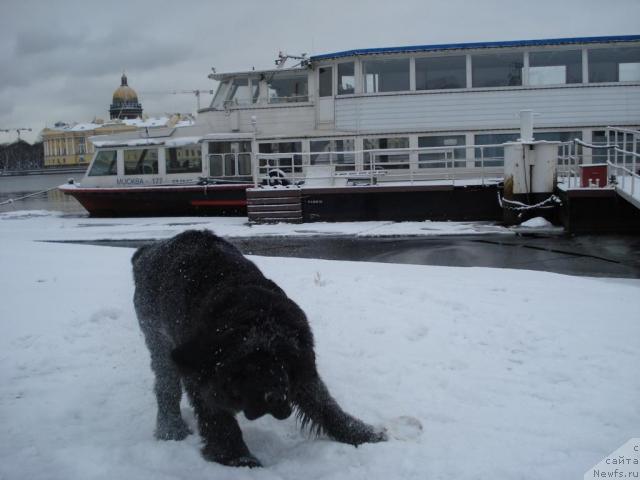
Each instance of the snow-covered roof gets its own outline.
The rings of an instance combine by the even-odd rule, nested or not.
[[[103,126],[102,124],[92,123],[79,123],[69,127],[68,130],[71,131],[84,131],[97,129]]]
[[[161,117],[151,117],[144,119],[139,118],[133,119],[123,119],[122,122],[127,125],[136,127],[140,128],[151,127],[166,126],[169,122],[170,118],[165,116]]]

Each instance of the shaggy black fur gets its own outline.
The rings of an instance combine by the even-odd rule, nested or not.
[[[206,459],[233,466],[260,466],[259,460],[249,453],[234,415],[241,410],[250,421],[268,413],[279,419],[287,418],[295,408],[303,426],[318,433],[323,432],[338,441],[355,445],[386,440],[386,435],[344,412],[331,396],[316,369],[313,336],[304,312],[272,281],[264,277],[257,267],[226,241],[207,231],[188,231],[168,240],[138,249],[132,259],[135,284],[134,302],[140,325],[151,355],[151,366],[156,378],[155,389],[158,406],[156,438],[180,440],[190,433],[180,413],[181,381],[195,410],[200,433],[204,441],[203,454]]]

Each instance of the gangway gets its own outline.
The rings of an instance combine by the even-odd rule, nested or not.
[[[608,143],[614,147],[608,150],[608,158],[607,162],[614,178],[613,183],[618,194],[640,210],[640,131],[617,128],[607,129],[608,137]]]
[[[605,188],[612,189],[618,195],[640,210],[640,131],[636,130],[613,127],[607,127],[606,132],[607,143],[603,144],[597,144],[589,143],[576,139],[564,145],[559,157],[559,185],[566,190],[571,190],[589,188]],[[582,169],[591,165],[582,163],[583,156],[579,152],[580,147],[590,149],[592,157],[597,153],[601,156],[606,155],[606,161],[601,165],[607,169],[605,184],[594,185],[585,180]]]
[[[590,143],[577,139],[563,145],[558,160],[558,182],[557,187],[562,203],[562,222],[566,230],[573,233],[640,233],[640,131],[616,127],[607,127],[605,142],[599,143]]]

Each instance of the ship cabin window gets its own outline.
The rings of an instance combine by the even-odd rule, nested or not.
[[[419,148],[433,148],[433,150],[420,152],[418,158],[418,164],[419,168],[437,168],[466,167],[466,148],[464,148],[466,143],[465,135],[452,135],[450,136],[441,136],[419,137],[418,142]]]
[[[117,175],[117,150],[100,150],[96,155],[96,157],[88,174],[90,176],[100,176]]]
[[[409,148],[409,137],[393,137],[391,138],[384,138],[364,139],[364,170],[393,169],[409,169],[409,153],[402,151],[391,152],[387,153],[376,150],[386,150],[405,149]]]
[[[235,142],[209,142],[209,175],[213,177],[236,176],[249,176],[252,174],[251,165],[251,141],[237,141]]]
[[[416,80],[416,90],[449,89],[462,88],[466,87],[466,56],[446,56],[444,57],[434,57],[416,58],[415,62]]]
[[[592,163],[603,163],[609,161],[616,163],[627,163],[627,167],[630,168],[634,161],[634,155],[630,154],[624,154],[618,150],[623,150],[630,152],[637,152],[638,144],[634,145],[633,135],[618,133],[617,138],[614,132],[610,132],[607,137],[607,131],[594,131],[592,134],[592,143],[600,145],[617,145],[618,151],[611,149],[600,149],[592,151]],[[635,157],[635,163],[638,164],[638,159]],[[636,173],[639,167],[636,166]]]
[[[267,79],[268,96],[269,103],[283,103],[308,102],[308,76],[306,72],[298,73],[276,74]]]
[[[487,145],[492,145],[485,147],[476,147],[475,152],[475,167],[485,167],[502,166],[504,163],[504,147],[500,144],[507,142],[516,141],[519,137],[519,133],[505,133],[503,134],[481,134],[475,135],[474,142],[476,146]]]
[[[333,68],[329,66],[330,67],[319,67],[319,97],[329,97],[333,95]]]
[[[257,79],[241,78],[237,78],[232,81],[227,99],[227,103],[231,105],[245,106],[257,102],[259,91],[259,82]]]
[[[529,57],[529,85],[537,85],[572,84],[582,82],[582,52],[579,50],[551,50],[549,51],[530,52]]]
[[[329,140],[310,140],[310,165],[326,165],[330,164],[335,166],[336,171],[345,170],[353,170],[355,165],[354,144],[354,139],[333,139]]]
[[[266,154],[270,156],[259,156],[259,168],[262,173],[267,173],[271,170],[275,169],[287,173],[298,172],[302,172],[302,142],[278,142],[276,143],[263,143],[259,144],[259,153]],[[277,154],[283,154],[279,157]]]
[[[130,149],[124,151],[124,175],[135,175],[158,174],[158,148],[152,149]]]
[[[339,63],[337,68],[338,78],[338,95],[354,94],[355,88],[355,71],[354,62],[345,62],[343,63]]]
[[[479,87],[522,86],[523,53],[499,53],[497,54],[482,54],[472,55],[472,87]]]
[[[592,163],[606,163],[608,160],[608,149],[592,149]],[[592,139],[591,143],[595,145],[599,145],[603,146],[608,144],[607,136],[607,132],[604,130],[597,131],[592,131]]]
[[[167,148],[166,151],[166,174],[187,173],[202,173],[202,167],[201,150],[199,145],[190,145],[185,147]]]
[[[589,69],[589,82],[595,83],[604,82],[633,81],[640,81],[640,47],[620,47],[616,48],[588,49]]]
[[[211,108],[220,109],[224,108],[225,102],[227,98],[228,90],[229,92],[230,81],[225,81],[220,83],[211,104]]]
[[[375,60],[363,61],[363,71],[365,92],[369,93],[382,92],[407,91],[410,89],[410,58],[403,58],[399,59]]]

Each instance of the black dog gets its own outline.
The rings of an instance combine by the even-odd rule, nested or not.
[[[181,381],[195,410],[200,433],[204,441],[203,454],[207,459],[231,466],[260,466],[259,460],[249,453],[234,415],[241,410],[250,421],[268,413],[279,419],[287,418],[295,407],[303,427],[307,426],[317,433],[323,432],[335,440],[355,445],[386,440],[386,435],[344,412],[331,396],[316,369],[313,337],[304,312],[273,282],[267,278],[233,246],[210,232],[188,231],[168,240],[138,249],[132,258],[135,286],[134,303],[141,328],[151,355],[151,365],[156,377],[155,390],[158,406],[156,438],[180,440],[190,433],[180,414]]]

